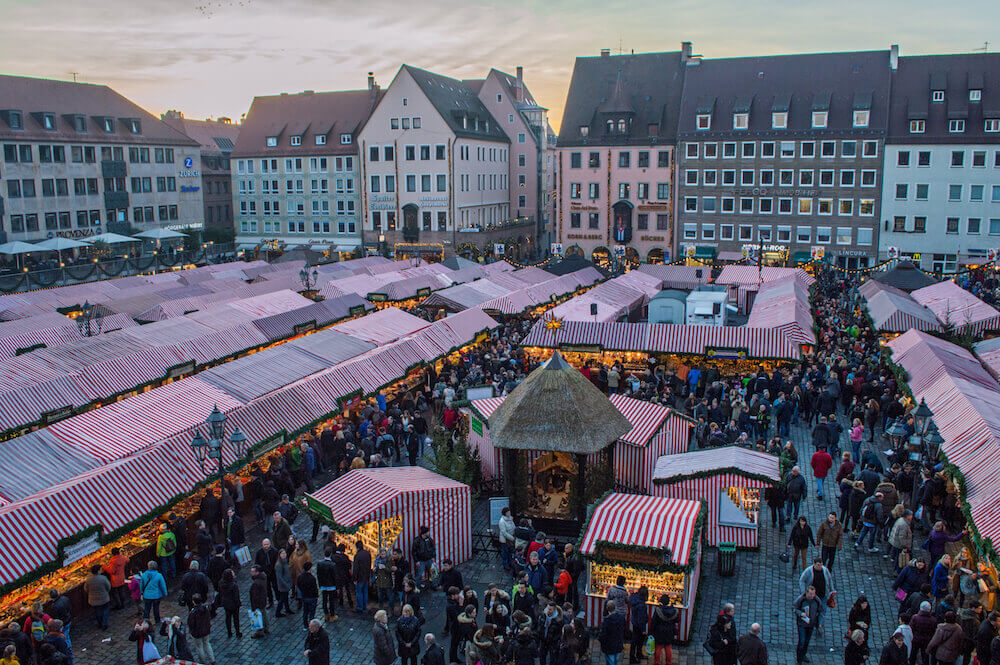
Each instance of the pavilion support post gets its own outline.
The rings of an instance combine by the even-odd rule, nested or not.
[[[576,456],[577,469],[576,492],[578,497],[577,508],[577,516],[581,530],[586,519],[587,506],[586,493],[586,469],[587,459],[586,455],[578,453]]]
[[[503,471],[504,491],[508,498],[511,510],[514,515],[519,516],[524,507],[519,505],[519,501],[515,489],[515,478],[517,463],[517,457],[518,451],[511,449],[503,449]]]

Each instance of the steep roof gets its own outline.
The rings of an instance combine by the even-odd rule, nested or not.
[[[409,73],[433,106],[455,135],[460,137],[509,143],[509,140],[497,121],[478,97],[476,86],[445,76],[404,64],[401,68]],[[463,128],[463,117],[469,119]]]
[[[794,138],[804,129],[814,134],[843,135],[843,130],[881,134],[885,132],[888,115],[887,93],[889,86],[889,51],[867,51],[736,58],[706,59],[687,67],[678,131],[679,136],[706,138],[721,135],[731,135],[733,131],[732,113],[749,112],[749,128],[739,134]],[[853,129],[853,110],[870,109],[869,127],[865,130]],[[772,111],[788,111],[787,129],[772,130]],[[828,124],[825,130],[812,129],[813,110],[828,112]],[[696,130],[696,115],[713,114],[711,130]]]
[[[1000,119],[1000,54],[996,53],[910,56],[900,58],[898,70],[892,74],[892,90],[888,141],[892,143],[946,144],[991,143],[996,142],[996,134],[985,134],[983,120],[988,119]],[[910,134],[909,129],[910,120],[925,120],[925,131],[921,134]],[[951,119],[965,119],[965,132],[951,133],[948,126]],[[944,101],[932,103],[932,93],[936,90],[944,91]],[[970,100],[969,90],[980,90],[981,98],[978,102]]]
[[[193,146],[197,143],[107,86],[27,77],[0,75],[0,139],[30,141],[60,141],[102,143],[135,143],[183,146]],[[9,111],[20,111],[22,115],[23,129],[11,129]],[[43,125],[43,114],[54,114],[54,129],[48,131]],[[86,132],[77,132],[74,122],[75,115],[85,118]],[[105,132],[102,123],[104,117],[114,119],[114,132]],[[132,118],[140,122],[140,133],[133,134],[128,123]]]
[[[242,125],[233,156],[300,156],[342,154],[357,154],[357,136],[373,110],[372,93],[369,89],[331,92],[308,92],[256,97]],[[345,145],[341,144],[339,134],[352,134],[352,143]],[[316,145],[316,135],[326,136],[326,145]],[[301,136],[301,145],[291,146],[291,136]],[[277,137],[277,146],[267,146],[267,137]]]
[[[665,52],[613,56],[581,57],[576,59],[558,139],[559,146],[643,144],[673,144],[681,101],[685,71],[680,52]],[[604,114],[629,113],[632,120],[625,135],[607,133]],[[650,124],[659,126],[656,137],[650,137]],[[582,137],[579,129],[583,126],[588,127],[588,136]]]
[[[892,269],[873,273],[871,279],[889,286],[895,287],[905,292],[909,292],[938,283],[935,279],[918,268],[912,263],[908,261],[898,261]]]
[[[202,155],[228,155],[233,151],[240,132],[240,125],[213,120],[194,120],[179,116],[167,114],[161,119],[165,123],[201,144]]]

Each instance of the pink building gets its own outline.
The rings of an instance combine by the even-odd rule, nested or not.
[[[691,58],[691,43],[684,43],[680,52],[638,54],[613,56],[606,50],[598,57],[577,58],[558,139],[558,209],[554,235],[566,253],[578,253],[602,263],[617,253],[634,262],[670,260],[674,221],[674,141],[686,62]]]

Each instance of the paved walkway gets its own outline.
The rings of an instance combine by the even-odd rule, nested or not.
[[[755,620],[763,625],[765,641],[769,644],[772,663],[793,664],[796,636],[791,606],[798,595],[797,578],[790,565],[779,562],[778,555],[784,550],[787,534],[771,529],[768,515],[762,515],[761,548],[756,552],[738,552],[736,575],[727,579],[716,576],[716,551],[710,548],[703,558],[703,572],[691,644],[674,649],[674,664],[710,665],[711,659],[701,646],[713,617],[725,601],[735,603],[737,628],[743,634]],[[839,608],[827,611],[824,636],[814,636],[809,656],[812,664],[842,664],[847,612],[859,593],[865,592],[872,606],[871,643],[874,661],[894,628],[897,604],[889,588],[892,580],[890,564],[879,555],[853,552],[849,541],[838,557],[833,571],[838,595]],[[272,621],[272,634],[263,640],[250,640],[245,613],[243,617],[244,639],[227,639],[221,611],[213,624],[212,640],[218,665],[280,665],[305,663],[302,653],[305,636],[299,615]],[[98,631],[89,617],[74,621],[72,633],[76,665],[118,665],[134,662],[135,645],[126,639],[136,617],[130,612],[113,613],[110,631]],[[371,663],[371,617],[342,612],[340,621],[327,626],[331,637],[331,662],[340,665]],[[467,584],[472,584],[481,594],[492,580],[507,585],[508,579],[500,568],[496,555],[481,554],[459,567]],[[803,509],[814,529],[836,504],[835,492],[828,479],[826,501],[817,500],[813,486]],[[444,621],[444,598],[441,592],[424,592],[423,603],[427,620],[425,629],[439,635]],[[792,431],[805,475],[812,482],[808,461],[813,451],[806,428],[795,427]],[[482,501],[474,510],[474,531],[486,530],[488,523],[488,504]],[[186,619],[187,613],[176,604],[177,593],[175,589],[161,607],[163,616],[179,615]],[[312,523],[302,516],[293,527],[297,536],[309,538]],[[248,566],[238,576],[245,604],[247,600]],[[595,641],[593,664],[604,663]],[[318,561],[323,554],[314,543],[313,558]],[[258,543],[261,535],[251,531],[249,542]],[[165,647],[165,639],[158,637],[158,646]]]

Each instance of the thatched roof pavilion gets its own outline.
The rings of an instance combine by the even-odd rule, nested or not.
[[[494,448],[561,452],[587,455],[603,450],[629,432],[633,427],[604,394],[556,351],[545,364],[530,374],[503,402],[489,418],[489,427]]]
[[[902,290],[908,293],[927,286],[937,283],[937,280],[919,269],[912,262],[901,260],[891,269],[883,272],[875,272],[870,275],[873,280]]]

